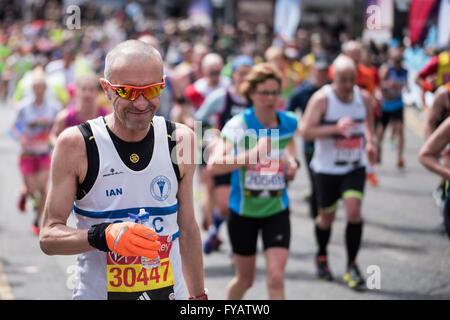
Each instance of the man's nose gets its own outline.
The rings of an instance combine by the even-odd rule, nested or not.
[[[345,87],[348,88],[353,88],[353,87],[355,83],[352,81],[348,81],[345,83]]]
[[[139,92],[137,97],[133,102],[133,106],[138,109],[145,109],[148,105],[148,100],[143,96],[142,92]]]

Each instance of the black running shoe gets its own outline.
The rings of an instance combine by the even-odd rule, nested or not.
[[[358,267],[356,264],[351,264],[353,265],[348,266],[347,271],[344,275],[343,279],[351,289],[362,289],[365,283],[365,279],[362,277]]]
[[[320,280],[333,281],[334,279],[329,269],[326,256],[317,256],[316,261],[315,259],[317,271],[317,278]]]

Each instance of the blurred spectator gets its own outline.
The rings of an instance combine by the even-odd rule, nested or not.
[[[290,96],[295,86],[295,84],[289,69],[289,61],[282,49],[283,48],[272,46],[266,50],[264,57],[266,61],[274,66],[280,73],[282,77],[281,90],[281,95],[278,102],[277,107],[279,109],[284,109],[286,101]]]
[[[192,104],[197,110],[201,105],[209,93],[216,89],[221,88],[227,88],[230,84],[230,79],[223,76],[221,74],[222,69],[224,65],[223,60],[221,56],[215,53],[208,53],[203,59],[201,65],[201,69],[204,76],[193,83],[189,85],[185,88],[184,93],[186,97]]]
[[[356,82],[358,86],[366,90],[372,94],[375,92],[376,84],[375,73],[368,67],[363,64],[362,63],[363,48],[361,43],[357,41],[351,41],[347,42],[342,45],[342,53],[350,57],[355,63],[357,67],[357,77]]]
[[[11,97],[13,94],[16,87],[17,83],[33,66],[33,57],[31,53],[32,46],[25,44],[15,44],[12,48],[12,53],[6,60],[5,67],[4,71],[2,75],[2,81],[8,86],[7,93],[7,97]]]
[[[87,75],[80,76],[76,79],[75,104],[70,106],[67,108],[62,110],[57,114],[51,134],[51,141],[52,145],[55,145],[58,135],[66,128],[80,124],[88,120],[93,119],[99,116],[106,116],[110,111],[98,105],[98,96],[99,92],[98,87],[98,77],[94,74],[85,74]]]
[[[416,83],[421,87],[424,92],[429,91],[435,91],[436,88],[450,81],[450,36],[448,42],[448,46],[447,50],[442,52],[438,55],[432,57],[428,63],[419,73],[416,79]]]

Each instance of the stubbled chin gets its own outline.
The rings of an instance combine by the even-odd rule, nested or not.
[[[148,129],[150,122],[153,118],[154,114],[150,112],[147,116],[137,117],[129,117],[126,121],[126,127],[131,130],[135,131],[139,131]]]

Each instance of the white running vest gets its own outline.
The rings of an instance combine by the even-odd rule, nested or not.
[[[128,217],[128,213],[137,214],[142,207],[151,215],[148,224],[159,234],[162,245],[160,252],[161,265],[156,269],[142,269],[140,257],[123,257],[111,252],[107,253],[97,250],[90,251],[79,255],[77,259],[79,280],[74,289],[73,299],[118,299],[122,298],[151,299],[156,296],[160,298],[186,299],[179,246],[179,230],[177,222],[178,206],[177,198],[178,182],[172,164],[169,150],[166,125],[163,117],[155,116],[153,120],[154,132],[154,147],[151,160],[147,168],[141,171],[133,171],[123,163],[108,133],[103,116],[89,121],[99,152],[99,172],[93,186],[83,199],[75,201],[73,209],[76,219],[78,229],[89,229],[92,225],[105,222],[135,221]]]
[[[345,103],[338,99],[331,86],[326,84],[321,90],[326,94],[327,100],[327,109],[322,121],[321,125],[336,124],[339,119],[346,117],[352,117],[357,124],[356,128],[351,133],[351,137],[335,136],[315,139],[314,146],[314,153],[310,165],[313,171],[317,173],[342,175],[361,167],[364,167],[367,163],[365,152],[364,127],[364,123],[366,116],[366,108],[360,90],[358,86],[354,86],[353,93],[353,101],[350,103]]]

